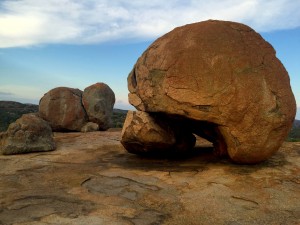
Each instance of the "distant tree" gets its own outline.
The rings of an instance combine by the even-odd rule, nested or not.
[[[112,117],[112,127],[115,128],[122,128],[127,114],[127,111],[125,110],[114,109]]]
[[[294,125],[291,130],[288,136],[287,141],[298,142],[300,142],[300,126]],[[298,121],[294,121],[296,122]],[[295,124],[297,123],[293,123]]]

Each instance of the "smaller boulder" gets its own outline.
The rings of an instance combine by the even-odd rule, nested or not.
[[[115,95],[111,88],[107,85],[104,83],[96,83],[84,89],[84,91],[82,97],[82,102],[88,116],[88,120],[90,121],[98,124],[100,130],[107,130],[110,126],[111,122],[111,118],[115,101]]]
[[[41,98],[39,106],[39,112],[41,117],[45,120],[49,122],[51,127],[52,127],[53,131],[80,131],[82,127],[87,121],[87,117],[86,113],[82,104],[82,90],[65,87],[59,87],[53,89],[48,92]]]
[[[98,131],[99,129],[99,125],[95,123],[91,122],[86,123],[83,127],[82,126],[81,132],[85,133],[88,132]]]
[[[184,126],[177,125],[167,122],[162,118],[157,115],[144,112],[140,111],[128,111],[126,119],[123,128],[121,136],[121,142],[128,152],[136,154],[160,154],[182,152],[189,150],[193,148],[196,140],[192,133],[185,132]]]
[[[1,138],[0,153],[5,155],[27,153],[34,152],[50,151],[56,149],[55,143],[53,139],[53,134],[50,125],[36,114],[32,113],[30,114],[25,114],[15,122],[11,124],[6,132],[1,134],[0,137]]]

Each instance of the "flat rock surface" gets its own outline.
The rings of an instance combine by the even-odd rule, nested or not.
[[[57,150],[45,153],[34,153],[22,155],[0,156],[0,224],[10,224],[19,225],[32,224],[37,225],[52,224],[69,225],[73,224],[92,225],[106,224],[129,225],[163,224],[181,225],[222,224],[226,225],[253,224],[300,224],[300,157],[300,143],[284,143],[280,150],[267,161],[258,165],[245,166],[233,164],[229,160],[215,158],[209,143],[198,140],[194,153],[183,157],[175,157],[171,159],[145,158],[127,153],[120,143],[120,131],[111,130],[106,132],[76,133],[55,133]]]

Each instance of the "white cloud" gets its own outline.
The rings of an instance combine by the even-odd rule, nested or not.
[[[245,23],[257,30],[261,32],[274,30],[295,28],[300,26],[300,2],[292,0],[246,0],[242,1],[238,0],[225,0],[221,1],[215,0],[167,0],[163,1],[159,0],[144,1],[136,0],[87,0],[83,1],[77,0],[49,0],[45,1],[35,0],[20,0],[16,1],[6,0],[0,1],[0,47],[4,48],[8,47],[27,46],[52,43],[99,43],[113,40],[130,39],[144,40],[156,37],[178,26],[203,20],[212,19],[230,20]]]

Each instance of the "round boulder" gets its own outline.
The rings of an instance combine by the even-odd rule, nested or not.
[[[255,163],[265,160],[278,150],[280,146],[285,139],[291,127],[295,116],[296,108],[295,100],[291,90],[289,76],[283,65],[277,57],[274,48],[251,28],[245,25],[233,22],[209,20],[176,28],[172,31],[157,39],[142,55],[137,61],[128,78],[129,102],[139,110],[147,112],[157,112],[167,115],[171,115],[197,122],[204,121],[211,131],[205,132],[206,126],[192,126],[190,131],[199,135],[203,134],[218,143],[215,147],[217,151],[224,153],[224,149],[231,159],[238,163]],[[222,148],[218,150],[218,146]]]
[[[9,125],[7,132],[1,134],[1,140],[0,153],[5,155],[25,153],[33,152],[50,151],[55,149],[55,145],[51,128],[48,123],[35,114],[25,114],[15,122]]]
[[[51,90],[44,95],[41,99],[39,105],[39,113],[42,118],[50,123],[50,125],[54,131],[80,131],[83,125],[85,125],[87,121],[87,117],[86,113],[82,104],[82,90],[65,87],[59,87]]]
[[[114,103],[115,103],[115,95],[111,88],[106,84],[104,83],[96,83],[84,89],[83,95],[82,98],[82,102],[87,113],[89,120],[90,121],[98,124],[100,130],[107,130],[110,126]]]

